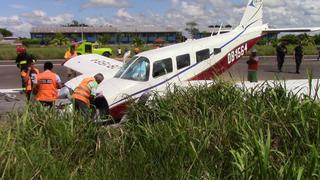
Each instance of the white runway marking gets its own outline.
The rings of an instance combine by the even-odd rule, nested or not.
[[[16,67],[16,65],[0,65],[0,67]],[[61,66],[61,64],[52,64],[55,66]],[[36,66],[44,66],[41,64],[36,64]]]
[[[52,60],[37,60],[37,62],[48,62],[46,61],[55,62],[60,62],[61,60],[61,62],[65,60],[63,59],[54,59]],[[0,62],[8,63],[13,62],[15,62],[15,60],[0,60]]]
[[[22,88],[17,88],[13,89],[0,89],[0,93],[14,93],[12,94],[20,93],[22,90]]]

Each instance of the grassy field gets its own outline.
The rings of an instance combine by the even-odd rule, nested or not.
[[[320,179],[320,103],[308,97],[299,97],[293,94],[289,94],[281,87],[252,91],[236,88],[230,84],[224,82],[220,82],[212,87],[195,87],[188,89],[179,89],[160,98],[156,96],[149,106],[144,106],[133,104],[129,110],[129,122],[120,128],[113,128],[94,125],[71,113],[62,114],[53,109],[49,111],[37,106],[28,106],[24,112],[10,114],[11,123],[8,128],[2,129],[0,136],[0,174],[2,179],[263,179]]]
[[[67,49],[67,47],[30,47],[29,46],[28,51],[33,54],[39,59],[63,59],[64,54]],[[0,60],[11,60],[15,59],[16,56],[15,47],[7,46],[0,46]],[[257,51],[260,56],[268,56],[275,55],[275,48],[271,46],[266,46],[258,45],[260,46],[256,46]],[[305,47],[305,54],[308,55],[316,55],[317,53],[317,48],[314,46],[309,46]],[[123,52],[125,48],[129,48],[133,53],[133,48],[132,46],[110,46],[113,50],[113,57],[117,56],[116,55],[117,49],[119,47],[123,50],[121,51]],[[293,52],[294,46],[289,44],[288,49],[288,54],[292,56]],[[141,49],[143,50],[147,50],[153,48],[152,46],[146,46]]]
[[[27,48],[28,52],[29,52],[34,55],[39,59],[63,59],[64,57],[65,52],[67,51],[68,47],[29,47]],[[12,60],[16,58],[16,51],[15,47],[9,46],[0,46],[0,60]],[[125,48],[129,48],[133,53],[133,47],[129,46],[111,46],[111,47],[113,51],[113,56],[111,57],[116,57],[116,51],[118,47],[122,48],[122,52],[123,52]],[[147,46],[141,49],[143,50],[147,50],[151,48],[152,47]]]

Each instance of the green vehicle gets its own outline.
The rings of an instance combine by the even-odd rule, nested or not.
[[[78,55],[91,54],[97,54],[102,55],[106,57],[111,57],[112,53],[112,49],[110,48],[98,48],[98,45],[90,42],[81,42],[78,46],[76,50],[76,51]]]

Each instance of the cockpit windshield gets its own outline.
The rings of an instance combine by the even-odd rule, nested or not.
[[[137,57],[135,56],[125,64],[123,66],[117,73],[114,77],[117,78],[132,80],[139,81],[147,81],[149,78],[150,64],[149,60],[145,57]]]

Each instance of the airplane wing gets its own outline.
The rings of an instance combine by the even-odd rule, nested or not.
[[[289,32],[307,32],[320,31],[320,27],[313,27],[311,28],[272,28],[262,31],[265,33],[274,33]]]
[[[123,64],[121,61],[116,60],[99,55],[95,54],[90,54],[86,55],[81,55],[73,58],[64,63],[64,66],[82,74],[103,73],[108,73],[108,75],[112,76],[120,69]]]

